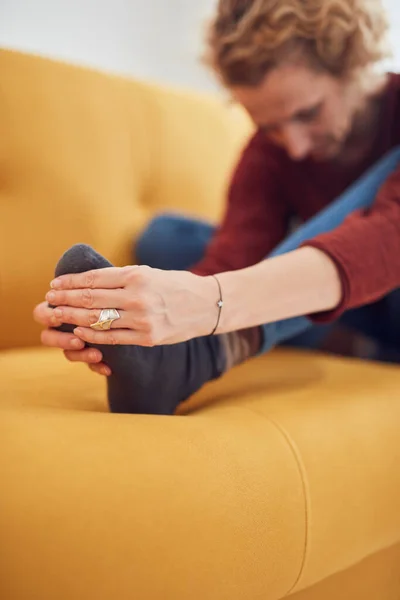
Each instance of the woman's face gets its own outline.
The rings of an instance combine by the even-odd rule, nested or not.
[[[234,99],[244,107],[258,128],[273,142],[284,149],[292,159],[298,161],[309,157],[320,161],[329,160],[339,156],[351,131],[354,117],[362,105],[363,99],[348,82],[344,82],[326,73],[319,72],[304,65],[289,64],[280,66],[268,74],[262,84],[257,87],[234,87],[230,90]]]

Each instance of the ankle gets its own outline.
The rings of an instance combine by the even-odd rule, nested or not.
[[[258,353],[260,349],[262,341],[261,327],[254,327],[243,330],[221,335],[220,338],[223,351],[225,355],[226,371],[244,362]]]

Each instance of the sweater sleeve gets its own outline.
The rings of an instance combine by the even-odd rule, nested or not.
[[[327,322],[335,320],[345,311],[375,302],[400,286],[400,169],[397,169],[389,178],[381,188],[372,209],[354,212],[342,225],[332,232],[321,235],[305,243],[304,246],[312,246],[326,253],[336,263],[342,283],[343,295],[341,303],[335,310],[311,316],[315,322]]]
[[[265,258],[284,237],[287,231],[288,216],[287,206],[283,196],[279,178],[280,164],[279,159],[271,148],[261,139],[260,134],[256,134],[246,147],[234,172],[229,188],[227,205],[223,219],[208,247],[204,258],[190,270],[196,274],[203,276],[242,269],[256,264]]]

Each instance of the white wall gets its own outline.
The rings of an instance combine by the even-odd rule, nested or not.
[[[214,4],[214,0],[0,0],[0,45],[40,53],[89,65],[144,77],[200,88],[214,87],[214,79],[200,63],[198,58],[201,52],[204,22]]]
[[[211,12],[216,0],[0,0],[0,45],[37,52],[63,59],[130,74],[203,89],[214,88],[216,84],[212,76],[200,64],[198,58],[201,52],[203,24],[206,16]],[[400,0],[383,0],[389,11],[395,58],[389,62],[389,67],[400,71]]]
[[[388,63],[389,68],[396,71],[400,71],[400,0],[382,0],[388,12],[390,25],[390,40],[393,54],[393,58]]]

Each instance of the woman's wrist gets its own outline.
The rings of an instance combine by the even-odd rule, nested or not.
[[[194,330],[191,337],[204,337],[221,333],[220,328],[223,311],[223,307],[219,306],[223,292],[219,282],[219,276],[211,275],[207,276],[197,275],[193,275],[194,279],[190,288],[190,294],[194,293],[197,298],[201,299],[202,307],[200,314],[193,314],[193,321],[192,326]]]
[[[251,315],[246,310],[246,298],[247,294],[244,288],[245,280],[247,277],[246,270],[227,272],[217,275],[221,288],[223,305],[220,313],[217,333],[221,334],[235,331],[241,329],[243,320],[251,320]]]
[[[257,265],[243,270],[224,273],[217,275],[221,285],[224,303],[219,324],[218,333],[224,333],[303,315],[332,310],[338,306],[342,298],[342,286],[337,268],[328,255],[312,247],[305,247],[291,253],[263,261]]]
[[[206,276],[196,276],[201,287],[201,291],[197,292],[204,300],[204,311],[202,311],[202,318],[198,322],[198,328],[196,332],[196,337],[200,337],[212,335],[217,335],[233,331],[237,329],[236,324],[237,319],[234,318],[235,305],[232,299],[234,298],[240,302],[240,295],[235,293],[236,288],[240,282],[240,271],[232,272]]]

